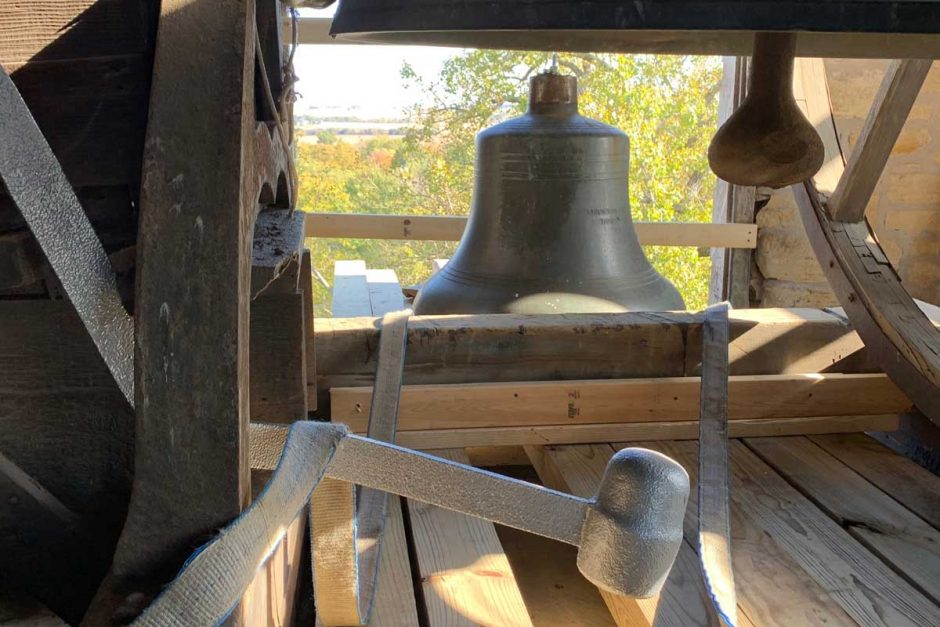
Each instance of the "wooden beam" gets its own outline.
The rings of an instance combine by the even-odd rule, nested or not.
[[[241,512],[251,499],[247,441],[249,418],[249,317],[253,227],[262,202],[290,206],[294,194],[288,174],[289,148],[255,112],[255,8],[253,0],[221,0],[211,5],[194,0],[163,0],[160,6],[159,34],[155,51],[141,190],[136,303],[136,423],[133,496],[111,568],[84,620],[86,624],[111,624],[118,611],[126,613],[128,595],[145,605],[178,571],[181,563],[212,534]],[[198,30],[212,36],[193,37]]]
[[[685,313],[633,313],[623,314],[433,316],[417,316],[410,320],[404,382],[415,384],[685,376],[697,374],[701,358],[700,324],[694,315]],[[800,309],[731,310],[730,368],[732,374],[770,374],[827,371],[867,373],[878,369],[868,359],[860,339],[844,318],[821,310]],[[319,319],[316,333],[318,405],[321,415],[329,416],[329,388],[370,385],[375,369],[378,335],[375,318]]]
[[[467,220],[466,216],[436,216],[328,213],[307,213],[306,236],[322,238],[349,238],[458,241],[462,236]],[[634,224],[641,245],[743,248],[754,249],[757,243],[757,227],[753,224],[732,224],[638,222]]]
[[[638,31],[618,30],[614,31],[591,31],[596,49],[629,53],[700,55],[746,55],[751,53],[754,30],[701,30],[695,31],[647,30]],[[829,32],[804,31],[800,33],[797,49],[798,56],[811,57],[862,58],[940,58],[940,43],[936,35],[899,33]],[[299,40],[301,44],[324,45],[361,43],[345,38],[333,38],[329,36],[331,18],[303,17],[299,19]],[[514,42],[514,38],[494,30],[489,41],[481,38],[481,47],[503,48],[516,45],[528,50],[534,46]]]
[[[841,223],[830,220],[812,183],[808,181],[793,188],[802,219],[818,261],[845,311],[863,339],[869,354],[912,400],[925,415],[940,425],[940,331],[926,316],[906,291],[867,223]]]
[[[297,291],[286,293],[274,293],[262,295],[252,302],[250,317],[250,350],[251,360],[249,378],[250,415],[252,420],[264,422],[290,422],[307,419],[307,390],[305,320],[304,293]]]
[[[857,222],[863,219],[872,194],[925,79],[932,65],[932,61],[924,59],[895,60],[888,68],[839,182],[827,204],[827,209],[832,220],[840,222]]]
[[[672,378],[459,384],[402,386],[398,431],[494,427],[594,424],[697,420],[699,413],[700,378],[696,377],[670,377]],[[729,378],[729,415],[731,420],[848,415],[899,414],[911,405],[906,396],[883,374],[807,374],[803,375],[742,375]],[[366,428],[371,402],[372,388],[335,388],[331,390],[331,421],[345,423],[358,433]]]
[[[745,440],[746,445],[863,544],[880,557],[904,578],[936,603],[940,602],[940,532],[834,457],[806,438],[753,438]]]
[[[652,423],[616,423],[514,427],[491,427],[468,429],[437,429],[406,431],[399,432],[396,442],[410,448],[426,450],[472,447],[593,443],[620,440],[646,441],[663,439],[694,440],[698,438],[698,421],[669,421]],[[873,432],[897,429],[898,416],[890,414],[867,416],[832,416],[749,420],[733,420],[729,422],[730,437],[750,437],[819,434]]]
[[[523,599],[492,523],[409,499],[408,506],[418,570],[430,627],[461,625],[517,625],[521,627],[531,624]],[[439,456],[462,463],[469,463],[467,456],[461,449],[434,452]]]

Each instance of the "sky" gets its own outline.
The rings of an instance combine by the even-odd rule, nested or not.
[[[414,89],[408,90],[400,76],[402,65],[407,61],[422,78],[431,79],[437,76],[445,60],[461,51],[457,49],[413,46],[323,45],[300,45],[294,57],[295,72],[299,78],[296,89],[300,96],[294,106],[295,115],[352,115],[363,118],[400,118],[407,107],[420,100],[421,96]],[[301,10],[304,16],[329,17],[333,12],[335,6],[324,10]]]

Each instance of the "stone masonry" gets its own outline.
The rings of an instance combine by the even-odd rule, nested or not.
[[[914,297],[940,305],[940,64],[935,63],[912,110],[874,193],[867,215],[888,257],[901,276],[903,284]],[[775,191],[765,205],[755,215],[760,233],[755,258],[754,286],[760,307],[822,307],[838,305],[813,255],[789,189]],[[844,155],[850,154],[887,66],[888,61],[826,59],[825,64],[835,125]]]

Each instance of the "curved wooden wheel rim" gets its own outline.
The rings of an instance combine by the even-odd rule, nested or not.
[[[830,219],[811,180],[792,187],[813,250],[835,294],[868,350],[888,375],[932,421],[940,425],[940,330],[933,325],[904,288],[897,274],[874,235],[867,220],[855,223],[836,222]]]

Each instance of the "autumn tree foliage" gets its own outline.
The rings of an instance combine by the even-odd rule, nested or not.
[[[552,63],[548,53],[480,50],[463,52],[446,61],[439,76],[427,82],[405,64],[401,78],[416,94],[412,126],[402,139],[378,138],[354,146],[328,137],[326,142],[299,145],[300,207],[308,211],[442,215],[466,215],[469,210],[473,176],[474,136],[483,128],[525,112],[529,78]],[[630,200],[634,220],[710,222],[714,182],[706,161],[707,145],[717,125],[717,96],[721,66],[717,58],[572,53],[559,55],[559,70],[579,77],[581,114],[621,128],[631,139]],[[454,242],[407,242],[372,240],[314,240],[307,241],[314,251],[314,264],[324,280],[317,290],[317,315],[329,315],[329,292],[334,259],[364,259],[369,267],[395,269],[403,285],[416,284],[428,277],[431,259],[450,256]],[[676,284],[690,309],[703,307],[707,298],[709,263],[706,252],[686,247],[646,247],[646,252],[655,267]]]

